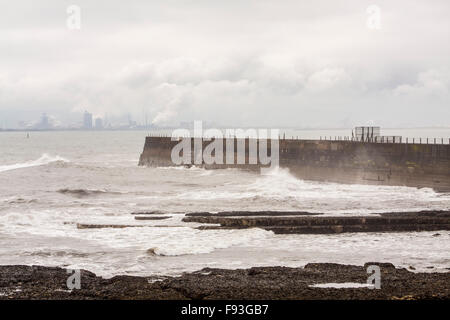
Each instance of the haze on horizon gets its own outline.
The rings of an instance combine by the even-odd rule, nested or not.
[[[144,123],[145,116],[156,125],[176,125],[181,121],[202,120],[227,126],[349,127],[371,123],[385,127],[424,126],[450,126],[450,40],[450,3],[444,0],[358,1],[255,1],[205,1],[105,1],[76,0],[72,2],[52,0],[33,2],[18,0],[0,2],[0,127],[17,127],[19,121],[37,121],[45,111],[55,122],[66,125],[81,121],[82,112],[88,110],[96,116],[119,120],[129,115],[139,123]],[[70,30],[67,26],[67,9],[71,4],[81,8],[81,30]],[[366,10],[371,4],[380,8],[380,29],[370,28],[367,24],[370,15]]]

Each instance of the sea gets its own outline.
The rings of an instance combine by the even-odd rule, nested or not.
[[[235,169],[207,170],[196,167],[139,167],[138,161],[146,135],[159,133],[148,131],[35,131],[29,132],[0,132],[0,265],[33,265],[58,266],[73,269],[86,269],[107,278],[117,275],[168,275],[175,276],[207,267],[237,269],[258,266],[277,266],[300,267],[312,262],[325,262],[362,265],[366,262],[390,262],[399,267],[414,269],[414,272],[448,272],[450,265],[450,231],[385,233],[348,233],[332,235],[276,235],[272,232],[255,228],[235,230],[197,230],[198,224],[182,222],[185,213],[203,211],[214,212],[240,210],[284,210],[319,212],[329,215],[361,215],[371,213],[418,210],[450,210],[450,193],[437,193],[429,188],[416,188],[397,186],[353,185],[299,180],[286,169],[275,168],[263,174]],[[385,135],[400,135],[404,137],[450,139],[450,129],[384,129]],[[348,130],[291,130],[286,130],[287,136],[311,139],[323,137],[348,136]],[[153,221],[136,221],[132,212],[157,211],[170,215],[170,219]],[[131,225],[126,228],[77,229],[77,224],[98,224]]]

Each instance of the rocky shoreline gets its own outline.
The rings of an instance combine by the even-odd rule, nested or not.
[[[80,289],[68,289],[67,280],[71,275],[66,269],[55,267],[33,266],[0,266],[0,299],[57,299],[68,300],[91,299],[147,299],[151,300],[220,299],[287,299],[304,300],[317,299],[321,300],[340,299],[386,299],[391,300],[450,299],[450,280],[449,273],[415,273],[402,268],[396,268],[390,263],[367,262],[364,266],[345,265],[326,263],[311,263],[302,268],[272,267],[260,267],[234,270],[206,268],[196,272],[186,273],[179,277],[158,277],[116,276],[110,279],[105,279],[85,270],[80,271]],[[367,269],[370,264],[380,266],[381,289],[372,289],[365,287],[369,276]],[[314,287],[315,284],[342,283],[360,284],[360,288],[330,288]]]

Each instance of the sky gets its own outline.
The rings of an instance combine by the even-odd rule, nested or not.
[[[344,128],[359,125],[380,125],[384,127],[450,126],[450,4],[448,0],[350,1],[202,0],[128,1],[106,0],[88,1],[74,0],[10,1],[0,0],[0,127],[17,127],[20,121],[37,121],[42,113],[47,113],[55,124],[65,125],[81,123],[83,111],[87,110],[97,116],[119,121],[130,117],[140,123],[146,122],[161,126],[175,126],[182,121],[202,120],[222,126],[321,128],[325,127]],[[80,11],[73,11],[71,5],[75,5]]]

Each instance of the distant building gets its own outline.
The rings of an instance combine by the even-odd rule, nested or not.
[[[45,113],[43,113],[41,117],[41,118],[40,122],[36,125],[35,124],[35,128],[45,130],[50,128],[51,127],[48,115]]]
[[[83,128],[88,129],[92,129],[93,123],[93,118],[92,114],[86,111],[85,112],[83,118]]]
[[[46,113],[43,113],[41,118],[41,122],[40,124],[42,128],[48,128],[49,124],[49,119]]]
[[[103,129],[103,122],[102,118],[96,118],[95,121],[95,128],[98,129]]]
[[[137,122],[131,119],[131,114],[128,114],[128,127],[131,128],[135,128],[137,126]]]

